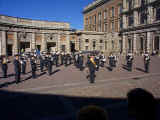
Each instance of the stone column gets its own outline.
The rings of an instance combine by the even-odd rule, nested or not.
[[[30,45],[30,49],[31,51],[36,49],[36,42],[35,37],[35,33],[31,33],[31,38]]]
[[[123,11],[127,11],[127,5],[126,0],[123,0]]]
[[[133,53],[137,54],[137,48],[136,44],[137,40],[137,34],[134,34],[133,37]]]
[[[14,31],[13,36],[14,41],[13,48],[13,55],[18,54],[18,50],[19,46],[18,47],[19,41],[17,37],[18,36],[16,31],[15,33]]]
[[[61,51],[61,42],[60,33],[57,33],[57,49],[60,53]]]
[[[2,55],[2,32],[0,32],[0,55]]]
[[[122,18],[123,16],[122,20],[123,18],[123,29],[126,29],[127,27],[127,18],[125,14],[123,14]]]
[[[68,53],[69,52],[70,54],[70,41],[69,37],[70,39],[69,34],[67,31],[66,38],[66,52]]]
[[[1,37],[2,43],[1,41],[2,46],[1,47],[2,55],[6,55],[7,53],[7,44],[6,31],[1,31]]]
[[[149,12],[148,17],[147,21],[148,20],[147,22],[150,24],[153,23],[154,19],[153,10],[152,6],[148,6],[148,14]]]
[[[41,34],[42,38],[41,36],[42,40],[41,45],[41,51],[46,51],[47,49],[47,41],[45,39],[45,34]]]
[[[134,26],[137,26],[139,22],[138,15],[138,11],[134,11]]]
[[[126,35],[123,34],[122,39],[122,50],[124,56],[126,53]]]
[[[147,51],[150,51],[150,47],[151,37],[151,32],[147,32]]]

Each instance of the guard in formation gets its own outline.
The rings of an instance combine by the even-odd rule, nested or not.
[[[133,58],[134,60],[133,55],[132,53],[128,53],[127,57],[126,55],[127,65],[128,71],[130,71],[131,73],[132,70]]]
[[[148,73],[149,73],[149,67],[150,61],[150,57],[148,53],[144,54],[144,62],[145,72]]]
[[[2,62],[1,60],[2,64],[1,66],[2,66],[3,77],[6,78],[7,78],[7,74],[8,66],[8,62],[6,56],[2,56]]]
[[[34,56],[32,56],[30,60],[31,67],[32,71],[32,78],[35,79],[36,77],[36,68],[37,70],[36,60]]]
[[[15,79],[17,85],[20,81],[21,71],[21,64],[19,59],[19,55],[15,55],[15,58],[13,63],[14,65],[15,75]]]

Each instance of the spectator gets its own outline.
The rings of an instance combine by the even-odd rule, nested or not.
[[[87,106],[79,110],[81,111],[78,112],[77,119],[78,120],[108,120],[108,115],[106,111],[102,108],[97,106],[91,105],[92,106]]]
[[[134,118],[137,120],[155,120],[156,118],[156,101],[153,95],[147,91],[143,89],[139,88],[137,88],[132,90],[127,94],[128,100],[128,109],[129,117]]]

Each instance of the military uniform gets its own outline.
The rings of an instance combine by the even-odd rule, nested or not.
[[[21,58],[21,62],[22,74],[25,74],[26,72],[26,62],[24,58]]]
[[[37,67],[35,58],[33,56],[30,61],[32,72],[32,78],[34,78],[35,80],[36,76],[36,71]]]
[[[7,73],[8,67],[7,60],[4,56],[2,59],[2,67],[3,77],[6,78],[7,77]]]
[[[149,54],[144,54],[144,62],[145,72],[148,73],[149,71],[150,58]]]
[[[114,59],[114,56],[112,54],[108,57],[109,59],[109,63],[111,72],[113,69],[114,64],[113,66]]]
[[[48,73],[50,76],[52,73],[52,63],[53,65],[51,58],[51,56],[48,56],[47,59],[47,61]]]
[[[15,80],[17,84],[18,83],[20,82],[21,68],[21,64],[17,55],[15,60],[14,58],[14,63],[13,61],[14,65],[15,76]]]
[[[89,69],[90,75],[89,74],[90,79],[90,83],[94,83],[95,81],[95,77],[96,63],[94,61],[93,55],[89,60],[88,58],[87,64],[86,64]]]
[[[127,58],[127,66],[129,71],[132,71],[133,58],[132,54],[130,54],[132,53],[128,54],[126,58]]]
[[[41,72],[43,72],[44,64],[44,60],[42,56],[40,56],[39,60],[40,58],[40,68]]]

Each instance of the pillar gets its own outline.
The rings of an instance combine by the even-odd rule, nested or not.
[[[0,32],[0,55],[2,55],[2,32]]]
[[[153,23],[154,19],[153,9],[152,6],[148,6],[148,13],[149,13],[147,17],[148,17],[147,21],[148,20],[147,22],[150,24]]]
[[[124,13],[122,17],[123,21],[123,29],[126,29],[127,27],[127,17]]]
[[[150,51],[150,47],[151,37],[151,32],[147,32],[147,51],[151,52]]]
[[[45,39],[45,34],[42,34],[42,38],[41,36],[42,40],[41,45],[41,51],[46,51],[47,49],[47,41]]]
[[[123,34],[122,39],[122,50],[124,56],[126,53],[126,35]]]
[[[57,42],[56,47],[57,45],[57,51],[60,52],[61,52],[61,36],[59,32],[57,35]]]
[[[13,55],[18,54],[18,48],[19,48],[18,44],[18,40],[17,35],[18,37],[17,32],[14,32],[13,35],[14,42],[13,45]]]
[[[133,37],[133,53],[137,54],[137,45],[136,47],[137,43],[136,45],[137,39],[137,34],[134,34]]]
[[[35,37],[35,33],[31,33],[31,38],[30,45],[30,49],[31,51],[36,49],[36,42]]]
[[[1,44],[2,45],[1,48],[2,55],[6,55],[7,53],[7,44],[6,31],[1,31],[1,41],[2,39]]]
[[[66,36],[66,52],[68,53],[69,52],[70,53],[71,52],[70,47],[70,40],[69,33],[67,33]]]
[[[134,11],[134,26],[137,26],[139,22],[138,13],[138,11]]]

